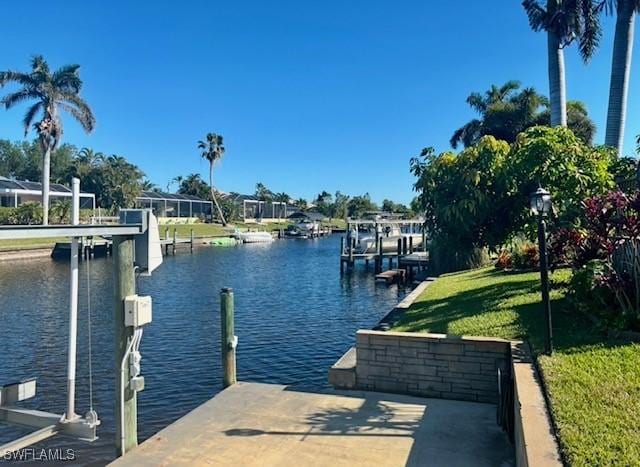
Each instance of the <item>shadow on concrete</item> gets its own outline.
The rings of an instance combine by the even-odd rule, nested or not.
[[[381,443],[389,443],[389,439],[408,439],[410,444],[402,456],[402,465],[413,466],[513,466],[514,453],[506,435],[495,423],[495,407],[489,404],[409,397],[399,395],[353,391],[353,397],[363,397],[362,405],[354,408],[329,408],[308,414],[303,418],[300,430],[270,430],[250,428],[234,428],[223,431],[224,435],[236,437],[283,436],[300,436],[300,441],[313,437],[347,437],[352,440],[362,437],[362,439],[379,438]],[[346,446],[356,446],[350,441],[335,441]],[[391,447],[397,442],[392,441]]]

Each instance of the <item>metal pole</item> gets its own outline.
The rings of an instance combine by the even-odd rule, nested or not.
[[[67,382],[67,409],[65,415],[65,420],[72,420],[79,417],[75,412],[75,395],[76,361],[77,325],[78,303],[78,248],[79,238],[74,236],[71,240],[70,265],[70,293],[68,349]],[[72,210],[71,221],[72,225],[79,225],[79,178],[73,178],[72,183]]]
[[[236,383],[236,358],[235,351],[237,344],[237,339],[234,333],[234,296],[232,288],[223,288],[220,293],[221,303],[221,342],[223,375],[223,387],[225,388]]]
[[[541,289],[543,308],[545,315],[546,334],[545,351],[548,355],[553,352],[553,342],[552,329],[551,312],[549,292],[549,284],[547,258],[546,245],[546,224],[544,219],[541,215],[539,218],[538,233],[540,264]]]

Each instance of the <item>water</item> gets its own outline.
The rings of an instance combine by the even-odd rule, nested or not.
[[[142,370],[147,386],[138,399],[139,440],[144,440],[216,394],[221,386],[219,291],[222,286],[234,287],[236,309],[236,333],[239,337],[237,371],[239,380],[286,384],[313,389],[325,388],[328,369],[353,342],[356,329],[374,326],[404,295],[406,291],[395,286],[376,285],[371,274],[362,269],[340,276],[338,255],[339,236],[325,239],[281,241],[230,248],[204,247],[165,258],[165,262],[152,276],[138,278],[138,293],[153,296],[153,322],[145,328],[141,346]],[[66,356],[68,329],[68,263],[46,260],[0,263],[0,385],[31,377],[38,377],[38,395],[22,406],[63,414],[66,403]],[[71,448],[75,450],[75,464],[102,465],[115,457],[114,438],[114,355],[112,307],[112,259],[100,259],[81,265],[77,399],[78,413],[85,413],[89,406],[87,308],[87,276],[89,272],[92,308],[93,392],[94,406],[102,421],[97,442],[90,444],[59,437],[40,443],[37,448]],[[26,432],[0,425],[0,444]]]

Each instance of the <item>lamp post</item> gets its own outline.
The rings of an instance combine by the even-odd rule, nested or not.
[[[535,192],[530,195],[530,204],[532,212],[537,215],[538,226],[539,259],[540,267],[541,289],[543,308],[545,315],[546,334],[545,349],[545,354],[551,354],[553,350],[553,342],[551,312],[549,293],[549,284],[546,245],[546,217],[551,211],[552,206],[550,193],[540,186]]]

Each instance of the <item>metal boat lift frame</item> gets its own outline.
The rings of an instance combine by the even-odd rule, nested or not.
[[[34,378],[0,387],[0,422],[28,428],[36,428],[34,432],[0,446],[0,456],[20,449],[59,434],[66,435],[89,441],[95,439],[96,421],[75,415],[74,410],[74,387],[68,387],[68,408],[69,416],[17,407],[14,403],[36,396],[36,382]],[[92,236],[112,236],[114,240],[114,250],[126,243],[123,254],[119,255],[114,251],[116,261],[116,273],[124,273],[133,276],[133,237],[145,233],[147,225],[141,224],[95,225],[56,225],[44,226],[36,225],[4,226],[0,227],[0,239],[70,238],[76,240],[81,237]],[[129,427],[136,428],[135,417],[135,394],[127,396],[127,402],[133,401],[133,408],[128,404],[124,414],[119,414],[119,400],[116,401],[116,414],[122,416],[130,416],[132,411],[134,416],[133,422],[129,421]],[[75,384],[75,343],[70,336],[69,347],[69,365],[73,364],[72,386]],[[127,332],[123,330],[121,334],[116,336],[116,359],[123,342],[127,341]],[[122,281],[116,280],[114,286],[116,290],[116,300],[122,293]],[[131,437],[131,444],[137,444],[137,428]],[[78,317],[71,312],[70,317],[70,326],[75,326],[74,320]],[[121,303],[116,303],[115,307],[117,315]],[[77,250],[76,252],[76,280],[77,278]],[[123,282],[132,282],[125,278]]]

